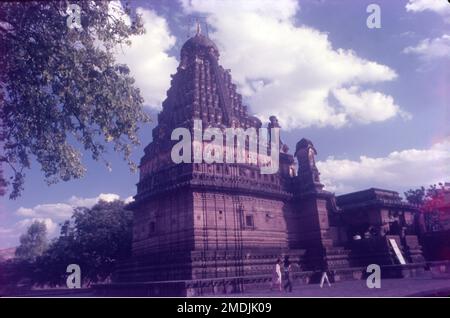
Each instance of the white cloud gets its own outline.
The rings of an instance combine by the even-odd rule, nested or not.
[[[128,196],[130,197],[127,197],[124,201],[125,204],[130,204],[128,203],[134,202],[134,200],[133,196]]]
[[[108,193],[101,193],[99,196],[91,198],[83,198],[75,196],[72,196],[68,201],[69,204],[74,207],[91,207],[97,203],[101,200],[103,201],[110,202],[117,200],[120,200],[120,196],[116,194]]]
[[[175,44],[177,38],[171,34],[167,23],[165,19],[152,10],[137,8],[137,13],[141,14],[146,32],[146,34],[130,37],[131,42],[131,46],[124,46],[118,49],[116,53],[117,61],[128,65],[145,101],[145,105],[154,108],[159,109],[166,96],[166,92],[170,85],[170,74],[175,73],[178,62],[175,57],[170,56],[168,52]],[[121,15],[121,5],[116,2],[109,6],[115,8],[116,15]],[[129,17],[125,16],[127,21]]]
[[[89,198],[85,198],[74,196],[70,197],[66,202],[58,203],[39,204],[31,208],[20,207],[16,212],[17,215],[27,217],[31,217],[50,218],[61,221],[70,218],[72,214],[75,207],[86,207],[90,208],[101,200],[108,202],[111,202],[116,200],[120,200],[120,196],[116,194],[110,193],[102,193],[95,197]]]
[[[432,39],[425,39],[420,42],[415,46],[406,47],[403,52],[407,54],[415,54],[425,60],[430,60],[438,58],[446,58],[450,57],[450,35],[445,34],[439,37]]]
[[[208,22],[214,31],[209,35],[218,45],[222,54],[221,64],[232,70],[233,78],[238,84],[243,95],[247,96],[251,107],[265,122],[271,114],[278,116],[284,128],[330,125],[336,127],[341,127],[356,119],[348,110],[331,99],[334,90],[352,86],[363,89],[366,85],[396,79],[397,73],[387,66],[358,57],[352,50],[337,49],[333,48],[327,34],[306,26],[296,26],[295,16],[299,8],[298,2],[293,0],[269,1],[242,1],[238,3],[230,1],[181,0],[185,12],[189,14],[204,14],[208,16]],[[383,114],[391,114],[387,119],[401,114],[399,106],[392,108],[394,104],[392,96],[382,95],[393,104],[384,104],[376,107],[391,107],[387,111],[383,109]],[[379,121],[379,115],[375,118],[366,118],[366,122]]]
[[[357,160],[337,159],[330,157],[324,161],[317,162],[317,165],[321,173],[321,180],[325,184],[327,189],[341,194],[346,192],[353,191],[370,187],[378,187],[402,191],[412,188],[447,181],[450,176],[450,139],[447,139],[433,145],[428,149],[410,149],[392,152],[385,157],[371,158],[373,157],[362,156]]]
[[[333,94],[345,110],[346,115],[357,122],[365,124],[375,122],[384,121],[397,115],[398,114],[405,118],[410,118],[410,115],[402,111],[398,105],[394,103],[393,97],[369,90],[359,92],[358,87],[352,87],[348,89],[342,88],[333,90]]]
[[[52,217],[58,219],[64,219],[68,218],[72,215],[73,209],[71,205],[64,203],[53,203],[51,204],[39,204],[32,208],[27,208],[21,207],[17,210],[17,214],[21,216],[30,217]]]
[[[409,1],[406,5],[406,10],[412,12],[417,12],[430,11],[435,12],[441,14],[449,14],[450,12],[450,4],[445,0],[409,0]]]

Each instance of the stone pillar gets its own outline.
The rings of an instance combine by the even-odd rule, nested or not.
[[[311,141],[304,139],[297,143],[295,155],[298,161],[298,175],[294,184],[294,212],[297,235],[293,235],[297,241],[293,244],[298,248],[306,249],[306,264],[307,269],[312,270],[322,269],[323,270],[348,266],[348,256],[349,252],[343,248],[337,246],[330,235],[329,213],[331,209],[335,208],[333,204],[334,200],[334,194],[324,190],[319,177],[320,174],[316,166],[314,157],[317,153]]]

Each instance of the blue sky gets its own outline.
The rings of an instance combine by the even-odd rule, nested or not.
[[[266,123],[270,114],[278,115],[283,128],[282,137],[292,150],[298,140],[305,137],[313,141],[318,151],[318,165],[327,189],[338,194],[374,186],[392,189],[402,192],[412,187],[450,180],[450,67],[450,4],[445,0],[356,0],[206,1],[133,1],[132,6],[143,15],[147,33],[139,38],[134,38],[132,46],[118,53],[117,59],[129,65],[145,98],[147,111],[155,118],[178,63],[180,48],[192,30],[189,22],[196,14],[207,18],[210,36],[221,50],[220,63],[230,69],[246,104]],[[46,186],[39,168],[34,162],[26,177],[25,191],[19,199],[12,201],[3,196],[0,202],[0,248],[17,245],[19,236],[34,219],[45,221],[51,234],[59,233],[57,224],[70,217],[72,207],[78,205],[91,206],[100,198],[111,200],[117,198],[126,199],[135,194],[138,175],[131,172],[120,156],[111,151],[106,158],[111,162],[112,170],[84,155],[87,174],[83,179]],[[367,7],[372,2],[381,7],[381,29],[369,29],[366,25]],[[143,152],[143,147],[151,141],[153,123],[141,128],[142,146],[134,150],[133,158],[138,161]]]

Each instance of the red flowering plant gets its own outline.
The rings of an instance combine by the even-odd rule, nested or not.
[[[443,221],[447,216],[450,206],[450,190],[444,183],[437,183],[439,184],[430,185],[427,190],[423,187],[414,190],[412,189],[404,193],[408,202],[417,206],[418,206],[420,211],[423,216],[424,224],[427,231],[439,231],[444,229],[443,225]]]

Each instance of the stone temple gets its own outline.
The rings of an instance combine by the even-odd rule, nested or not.
[[[292,155],[283,143],[279,155],[280,168],[276,174],[261,174],[257,165],[224,163],[174,163],[171,158],[172,147],[177,141],[170,140],[174,128],[183,127],[193,130],[194,120],[202,120],[202,127],[223,127],[258,128],[266,125],[250,114],[232,80],[231,73],[219,64],[219,49],[209,38],[198,32],[182,45],[180,62],[158,117],[158,123],[152,132],[153,140],[146,148],[140,163],[140,176],[134,201],[130,206],[134,213],[132,258],[120,264],[114,276],[116,286],[124,286],[128,291],[140,289],[140,293],[146,295],[194,295],[238,291],[257,286],[268,286],[276,259],[286,256],[300,265],[293,280],[305,283],[314,281],[317,271],[333,270],[335,280],[363,277],[367,264],[387,265],[392,275],[405,275],[405,268],[411,273],[420,272],[423,258],[417,235],[416,208],[402,201],[397,192],[379,189],[371,189],[337,197],[323,188],[315,162],[316,149],[311,141],[303,138],[297,144]],[[397,270],[398,261],[388,238],[394,239],[407,262],[407,266]],[[268,127],[279,127],[276,117],[271,117]]]

